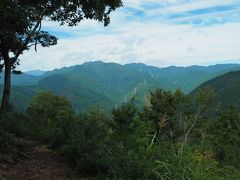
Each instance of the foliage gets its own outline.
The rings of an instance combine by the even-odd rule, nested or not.
[[[148,100],[142,110],[138,112],[133,99],[113,109],[110,115],[96,107],[90,109],[77,115],[72,110],[71,105],[66,98],[47,92],[41,93],[34,98],[25,115],[21,114],[8,114],[9,125],[5,127],[11,128],[12,123],[12,132],[24,136],[39,140],[52,146],[79,172],[88,176],[92,176],[98,179],[216,179],[239,179],[239,163],[240,158],[239,149],[239,109],[232,107],[223,110],[218,109],[219,113],[216,113],[215,102],[215,94],[212,89],[207,88],[190,97],[185,95],[179,90],[173,92],[157,89],[148,95]],[[5,137],[0,134],[0,142]],[[167,121],[163,121],[164,117]],[[13,125],[15,121],[17,125]]]
[[[211,131],[212,139],[213,150],[214,149],[216,153],[215,155],[217,160],[224,164],[233,166],[237,168],[240,168],[239,162],[240,160],[240,155],[239,151],[240,147],[240,114],[237,107],[231,106],[220,112],[220,116],[212,123]]]
[[[76,121],[75,120],[74,113],[72,110],[71,104],[69,102],[65,97],[55,95],[50,92],[43,92],[34,97],[27,111],[28,115],[31,117],[30,122],[30,129],[32,129],[32,136],[38,139],[48,143],[54,148],[60,147],[64,144],[68,137],[71,130],[72,122]]]
[[[240,82],[239,75],[240,77],[240,73],[239,69],[238,71],[235,70],[222,75],[203,83],[202,85],[201,85],[192,92],[191,91],[191,95],[193,95],[200,91],[202,89],[208,88],[211,87],[215,92],[216,96],[216,100],[222,107],[226,107],[232,104],[240,105],[240,100],[239,96],[240,86],[239,87]]]
[[[140,115],[141,119],[149,124],[150,127],[152,127],[153,131],[157,131],[159,137],[166,140],[171,140],[175,139],[179,136],[179,132],[180,124],[181,117],[178,116],[184,116],[185,111],[187,111],[187,107],[186,107],[188,100],[186,96],[179,90],[174,91],[176,92],[166,91],[162,90],[164,89],[156,89],[154,92],[150,92],[150,95],[147,97],[145,107],[144,105],[143,111]]]
[[[158,89],[155,91],[150,93],[150,95],[142,113],[140,113],[140,117],[145,121],[152,122],[156,125],[151,127],[156,131],[150,147],[151,156],[155,158],[151,160],[155,162],[150,165],[153,173],[160,179],[213,179],[225,176],[227,173],[223,175],[220,172],[225,170],[225,167],[220,167],[218,161],[214,157],[214,152],[211,151],[211,146],[206,146],[207,143],[205,139],[206,134],[198,132],[204,130],[210,124],[206,123],[206,118],[210,119],[209,111],[214,112],[212,108],[214,101],[214,92],[210,89],[203,90],[197,94],[193,100],[190,100],[178,90],[174,93]],[[164,117],[168,117],[163,119],[166,121],[161,120]]]
[[[109,156],[111,165],[108,176],[115,179],[139,179],[144,178],[145,174],[144,175],[145,167],[145,161],[142,159],[145,155],[145,151],[148,141],[146,125],[145,123],[135,116],[136,112],[136,108],[133,99],[129,102],[123,104],[120,108],[113,109],[112,113],[112,117],[113,121],[111,125],[112,129],[111,138],[111,143],[110,152]]]
[[[65,156],[71,164],[75,165],[79,171],[87,173],[93,175],[97,175],[97,174],[106,172],[108,168],[108,160],[106,155],[107,151],[106,147],[109,134],[109,129],[108,127],[109,119],[105,113],[100,110],[96,108],[92,108],[87,111],[79,116],[76,122],[74,122],[72,130],[66,143],[61,149],[61,154]]]
[[[29,133],[29,128],[27,128],[29,121],[28,117],[23,113],[19,113],[11,111],[7,112],[9,113],[5,113],[4,116],[3,114],[0,120],[3,129],[4,129],[8,132],[13,134],[18,137],[28,137]]]

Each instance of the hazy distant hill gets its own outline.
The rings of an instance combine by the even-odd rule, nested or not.
[[[136,95],[136,103],[141,104],[144,100],[144,98],[148,91],[160,87],[166,89],[173,89],[180,88],[187,93],[206,81],[224,73],[240,67],[238,64],[233,64],[219,65],[204,67],[205,66],[177,67],[173,66],[165,68],[160,68],[149,66],[142,64],[132,64],[122,65],[114,63],[104,63],[100,61],[96,61],[70,67],[67,67],[46,72],[41,75],[35,76],[25,73],[23,75],[13,76],[13,91],[11,99],[12,102],[15,106],[25,108],[35,94],[41,91],[45,90],[53,91],[54,93],[68,97],[76,109],[80,110],[92,105],[99,105],[107,109],[123,102]]]
[[[26,86],[37,85],[39,80],[41,79],[41,76],[37,76],[24,73],[19,75],[12,74],[12,78],[11,80],[13,85],[19,85]],[[0,79],[0,84],[3,84],[3,74],[1,74]]]
[[[40,76],[44,74],[45,72],[46,71],[38,70],[33,70],[31,71],[26,71],[25,74],[37,76]]]
[[[217,101],[220,102],[221,105],[226,106],[224,105],[235,104],[240,105],[240,71],[232,71],[208,81],[204,83],[197,88],[192,92],[192,94],[196,93],[199,89],[202,89],[206,87],[210,87],[213,88],[216,93]]]
[[[167,80],[173,84],[173,89],[178,88],[182,89],[184,92],[188,93],[201,84],[206,81],[223,74],[232,70],[240,69],[240,65],[238,64],[220,64],[208,66],[198,66],[180,67],[172,66],[164,68],[158,68],[150,66],[147,66],[143,64],[127,64],[129,65],[124,65],[132,69],[138,70],[140,72],[146,72],[153,75],[153,76],[157,76],[162,77]]]

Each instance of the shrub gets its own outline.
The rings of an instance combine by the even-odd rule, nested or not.
[[[215,151],[215,155],[217,160],[219,160],[222,164],[226,165],[230,165],[236,167],[236,168],[240,168],[240,164],[239,163],[240,159],[240,155],[239,151],[240,147],[240,114],[237,108],[238,107],[231,106],[220,112],[219,118],[218,118],[213,122],[209,132],[212,136],[212,141],[211,139],[212,146]]]
[[[30,127],[32,136],[40,141],[48,143],[52,148],[58,148],[62,146],[66,141],[71,130],[72,123],[75,121],[75,116],[70,103],[65,97],[55,95],[50,92],[42,92],[33,98],[32,102],[28,108],[27,111],[30,121]]]
[[[113,109],[112,113],[112,117],[113,121],[111,125],[112,129],[111,138],[111,143],[112,147],[110,149],[110,153],[109,157],[111,166],[108,177],[115,179],[141,179],[145,177],[146,165],[145,163],[147,162],[145,158],[146,150],[148,143],[149,139],[147,135],[148,131],[147,127],[145,122],[141,121],[140,119],[136,117],[136,109],[133,101],[123,104],[119,109]]]
[[[103,112],[97,108],[92,108],[84,113],[80,114],[77,120],[74,124],[72,130],[65,146],[62,147],[61,152],[69,161],[77,167],[78,171],[85,172],[92,175],[97,175],[106,173],[109,167],[107,156],[108,150],[107,146],[107,142],[109,137],[109,117]]]

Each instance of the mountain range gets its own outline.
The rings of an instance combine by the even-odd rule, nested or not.
[[[39,70],[26,72],[21,75],[12,75],[12,88],[11,101],[14,107],[19,110],[24,110],[29,104],[33,96],[42,91],[51,91],[56,94],[66,96],[71,102],[76,110],[82,110],[93,105],[98,105],[106,109],[110,109],[135,96],[136,103],[140,105],[144,102],[144,98],[150,90],[157,88],[162,88],[172,90],[179,88],[185,93],[189,93],[203,83],[216,77],[231,71],[235,71],[240,70],[240,64],[221,64],[209,66],[198,66],[180,67],[172,66],[164,68],[161,68],[138,63],[122,65],[115,63],[106,63],[99,61],[95,61],[69,67],[66,67],[45,72]],[[2,75],[0,81],[3,82]]]

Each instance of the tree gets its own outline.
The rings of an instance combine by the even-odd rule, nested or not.
[[[140,115],[141,119],[148,123],[151,128],[153,131],[158,133],[163,139],[167,140],[175,138],[179,135],[177,129],[179,126],[178,117],[176,117],[179,113],[177,112],[183,112],[187,101],[187,97],[179,90],[174,91],[176,92],[166,91],[162,89],[156,89],[155,91],[151,92],[146,101],[146,103],[144,107],[143,108],[143,112],[140,113]]]
[[[142,121],[138,118],[136,108],[134,104],[134,97],[132,100],[123,104],[118,108],[112,109],[112,118],[113,122],[111,124],[112,129],[111,138],[111,145],[109,157],[111,168],[109,171],[110,179],[146,179],[145,175],[146,167],[145,154],[146,156],[146,149],[149,142],[148,133],[147,135],[148,130],[145,122]]]
[[[116,134],[122,133],[123,135],[122,131],[126,132],[125,131],[129,128],[127,127],[132,123],[134,118],[135,118],[136,112],[136,108],[134,104],[134,99],[131,100],[131,101],[122,105],[118,108],[114,108],[112,111],[113,124],[114,130],[118,133]],[[126,137],[126,134],[125,135]]]
[[[77,26],[83,19],[91,19],[103,22],[106,27],[110,22],[110,13],[123,5],[121,0],[67,0],[69,1],[61,0],[40,0],[36,1],[26,0],[1,0],[0,5],[0,70],[4,70],[4,87],[1,108],[1,113],[8,107],[10,94],[11,82],[11,71],[13,71],[19,63],[19,57],[23,52],[28,50],[33,46],[37,51],[37,45],[44,47],[49,47],[57,44],[57,38],[46,31],[42,30],[42,23],[45,21],[54,21],[60,23],[60,25]]]

